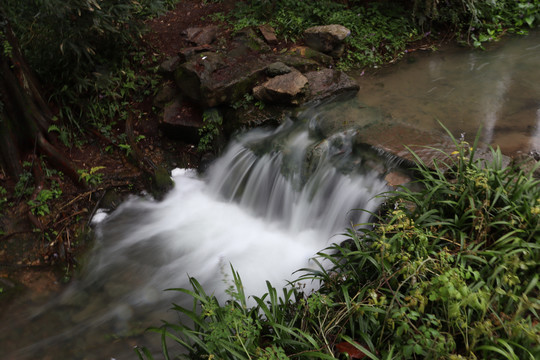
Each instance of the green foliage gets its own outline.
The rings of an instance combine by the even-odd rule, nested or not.
[[[481,48],[485,42],[496,40],[506,32],[525,34],[529,28],[536,26],[540,21],[540,0],[505,0],[491,1],[469,0],[453,0],[442,2],[435,0],[415,0],[413,4],[413,15],[417,23],[424,28],[432,28],[448,27],[460,35],[459,40]]]
[[[197,148],[199,152],[210,151],[213,147],[213,143],[217,136],[219,136],[223,119],[221,115],[218,110],[212,108],[204,111],[203,116],[203,126],[199,130],[200,140]]]
[[[149,63],[152,59],[145,59],[139,54],[133,53],[134,45],[138,43],[144,30],[143,19],[162,13],[177,1],[175,0],[144,0],[140,1],[124,0],[35,0],[29,1],[7,0],[1,6],[17,36],[22,50],[31,67],[38,75],[42,83],[47,85],[46,90],[59,107],[59,118],[72,129],[81,129],[89,123],[97,127],[105,121],[122,115],[119,107],[126,108],[128,95],[148,94],[152,85],[147,84],[153,80],[140,74],[136,75],[134,70]]]
[[[32,163],[28,162],[23,162],[23,171],[20,176],[14,188],[14,197],[21,198],[32,194],[34,190],[33,181],[33,177],[31,172],[28,168],[32,167]]]
[[[246,93],[243,98],[239,100],[232,104],[231,105],[232,108],[236,110],[241,108],[244,109],[248,109],[250,105],[254,105],[256,107],[261,110],[264,109],[264,102],[257,100],[256,102],[254,97],[252,94]]]
[[[333,247],[321,255],[335,265],[330,271],[322,269],[311,274],[324,282],[321,293],[358,308],[359,313],[349,319],[345,332],[350,338],[365,342],[371,350],[377,350],[384,356],[392,350],[395,359],[424,358],[445,358],[451,355],[469,358],[498,358],[502,353],[515,354],[507,358],[535,358],[539,352],[540,328],[538,323],[540,306],[537,268],[540,258],[540,189],[539,182],[518,169],[503,168],[501,151],[492,150],[493,161],[474,160],[475,147],[455,140],[458,150],[442,163],[434,163],[434,170],[419,161],[421,191],[415,192],[403,187],[387,201],[395,206],[370,227],[350,231],[350,241]],[[328,275],[334,272],[339,273],[341,280],[336,282]]]
[[[43,189],[37,194],[36,198],[28,201],[28,205],[31,207],[30,209],[33,214],[39,216],[44,216],[50,213],[49,201],[60,197],[62,193],[58,185],[55,181],[51,189]]]
[[[279,36],[288,41],[296,41],[302,38],[304,30],[312,26],[334,24],[342,24],[351,30],[351,36],[346,40],[348,45],[347,50],[340,63],[340,68],[349,68],[353,66],[370,66],[377,65],[394,60],[403,55],[407,42],[416,39],[417,33],[405,10],[398,4],[371,2],[366,6],[362,4],[351,3],[347,6],[339,2],[324,0],[301,2],[293,0],[277,1],[266,1],[240,2],[233,14],[233,29],[239,30],[247,26],[259,25],[268,22],[275,28]]]
[[[91,186],[96,186],[100,184],[103,180],[103,174],[97,172],[105,168],[104,166],[98,166],[96,167],[92,167],[89,171],[82,169],[78,170],[79,178],[79,179],[84,181]]]
[[[518,168],[507,168],[502,165],[502,156],[499,150],[492,150],[492,161],[475,158],[476,146],[454,139],[457,150],[429,167],[417,157],[420,191],[413,191],[405,187],[386,195],[387,203],[375,222],[347,230],[348,241],[330,246],[315,259],[318,269],[303,269],[304,273],[295,283],[316,280],[322,283],[320,290],[308,296],[300,291],[301,286],[284,288],[281,295],[267,282],[268,292],[259,298],[254,296],[256,305],[249,309],[238,274],[233,269],[235,287],[231,291],[232,299],[221,306],[213,296],[207,295],[195,279],[191,279],[193,290],[176,289],[194,298],[193,309],[175,306],[175,310],[191,320],[152,329],[162,335],[164,351],[168,360],[166,337],[186,348],[188,358],[250,359],[254,358],[336,358],[339,352],[359,351],[371,359],[536,359],[540,354],[540,287],[538,269],[540,258],[540,182]],[[139,357],[151,357],[147,350],[139,348]]]
[[[301,329],[292,327],[296,321],[300,321],[299,312],[295,312],[297,291],[293,289],[283,289],[283,295],[279,298],[276,290],[268,283],[268,293],[261,298],[255,298],[259,306],[249,308],[240,277],[232,268],[234,285],[227,291],[231,298],[222,306],[213,295],[208,295],[196,279],[190,279],[193,290],[181,289],[172,289],[183,293],[193,298],[193,308],[186,308],[175,304],[173,310],[190,320],[178,324],[166,323],[160,328],[149,329],[162,335],[163,352],[166,359],[171,358],[167,349],[167,338],[171,339],[183,347],[188,353],[178,357],[189,359],[205,357],[220,359],[287,359],[287,353],[297,353],[297,357],[311,359],[315,358],[330,359],[333,358],[315,349],[316,341]],[[150,352],[144,348],[136,348],[139,358],[152,358]],[[293,314],[292,319],[289,314]]]

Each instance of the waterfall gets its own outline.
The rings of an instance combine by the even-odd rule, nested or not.
[[[370,211],[374,211],[381,201],[375,196],[385,190],[385,183],[373,172],[352,172],[345,174],[338,169],[338,163],[351,160],[351,145],[346,134],[338,134],[339,141],[311,139],[305,124],[288,121],[277,129],[251,131],[232,142],[221,157],[213,164],[203,177],[192,170],[178,169],[173,172],[174,188],[159,202],[148,198],[134,197],[127,201],[97,226],[99,250],[94,254],[87,280],[103,287],[119,281],[126,288],[126,282],[134,282],[123,298],[132,306],[150,303],[159,298],[164,288],[189,287],[188,275],[197,278],[207,290],[221,296],[231,284],[230,264],[240,273],[247,294],[260,295],[266,288],[265,280],[269,280],[276,287],[284,286],[296,270],[309,266],[309,260],[332,242],[339,242],[341,233],[349,226],[368,221]]]
[[[170,315],[166,313],[172,302],[186,306],[192,301],[180,292],[163,290],[170,288],[190,288],[189,277],[195,277],[209,294],[215,294],[222,302],[228,298],[226,291],[232,284],[231,265],[240,274],[246,294],[261,296],[266,290],[266,279],[279,289],[295,279],[297,270],[311,266],[310,259],[333,242],[341,242],[345,228],[370,220],[369,212],[376,210],[381,200],[375,196],[386,190],[386,184],[374,171],[361,171],[360,160],[353,155],[350,133],[338,133],[326,140],[310,136],[307,119],[288,120],[277,129],[257,129],[238,136],[203,175],[192,169],[175,169],[172,174],[175,185],[160,202],[148,196],[132,196],[110,214],[97,214],[94,220],[96,240],[83,271],[56,299],[34,311],[30,317],[18,317],[17,321],[30,323],[49,332],[36,335],[32,343],[9,355],[19,359],[34,358],[43,348],[62,354],[62,358],[77,358],[80,347],[65,346],[80,338],[82,350],[104,342],[104,334],[125,335],[159,323]],[[125,356],[132,351],[124,345],[117,350],[114,343],[100,352]],[[303,284],[305,291],[313,290],[318,284]]]

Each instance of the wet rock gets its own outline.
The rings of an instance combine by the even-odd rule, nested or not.
[[[408,125],[394,122],[395,123],[380,123],[363,129],[358,132],[355,141],[356,146],[369,146],[377,150],[382,156],[386,157],[388,162],[392,162],[397,165],[404,164],[409,167],[417,162],[417,157],[425,164],[429,167],[433,167],[436,161],[441,171],[447,171],[442,165],[444,163],[449,165],[454,162],[449,159],[453,156],[452,154],[456,149],[456,145],[449,135],[444,132],[420,130]],[[493,159],[491,152],[485,144],[479,144],[474,157],[476,159],[483,159],[486,163],[490,163]],[[510,161],[509,157],[503,156],[502,162],[502,166],[505,167],[509,165]],[[410,152],[413,151],[415,155]]]
[[[178,89],[175,84],[171,81],[166,81],[161,84],[160,88],[154,98],[153,105],[159,108],[164,108],[166,104],[172,101],[176,98],[179,97],[179,93]]]
[[[163,74],[172,74],[176,69],[181,62],[181,60],[179,56],[173,56],[161,63],[158,69],[159,72]]]
[[[351,129],[363,129],[374,124],[380,123],[384,118],[384,114],[376,108],[370,107],[363,104],[355,97],[351,98],[348,94],[344,93],[335,99],[331,97],[326,98],[328,103],[324,102],[313,110],[317,112],[317,116],[312,117],[312,120],[309,125],[310,135],[320,138],[327,138],[336,133]],[[343,107],[347,107],[347,111],[343,112]]]
[[[204,45],[208,45],[212,43],[216,40],[218,32],[218,26],[213,25],[205,27],[197,27],[189,28],[184,31],[183,35],[185,35],[187,40],[192,43],[199,46]]]
[[[157,198],[161,198],[164,193],[165,193],[173,187],[174,183],[168,171],[162,166],[158,166],[154,171],[152,185],[154,194]]]
[[[315,61],[320,64],[328,66],[334,63],[334,59],[330,56],[306,46],[295,46],[289,50],[289,54],[297,55],[302,57],[308,59]]]
[[[231,108],[228,109],[224,116],[224,130],[226,136],[231,136],[236,132],[264,126],[275,127],[282,123],[286,119],[286,114],[290,111],[282,106],[274,106],[270,104],[267,104],[261,107],[252,104],[252,105],[235,109]]]
[[[121,204],[124,199],[115,189],[108,189],[104,194],[99,204],[100,208],[103,208],[108,210],[111,211],[115,209]]]
[[[175,80],[177,85],[185,95],[204,107],[212,107],[227,103],[231,104],[243,98],[245,94],[250,93],[254,83],[264,72],[269,63],[273,62],[268,59],[253,57],[240,60],[220,54],[209,52],[205,52],[199,54],[180,66],[175,73]]]
[[[290,67],[279,61],[269,65],[266,70],[266,74],[270,77],[274,77],[279,75],[283,75],[291,72],[292,70]]]
[[[265,41],[269,44],[275,44],[278,42],[277,37],[275,31],[272,26],[271,27],[268,23],[263,25],[259,26],[259,30],[261,33]]]
[[[306,78],[308,79],[310,92],[309,99],[310,101],[315,100],[321,100],[330,97],[346,93],[350,93],[351,96],[355,94],[359,89],[358,83],[352,78],[346,74],[344,72],[330,69],[322,69],[324,70],[310,72],[305,74]]]
[[[163,118],[161,126],[167,136],[185,141],[186,142],[196,144],[199,140],[199,129],[203,126],[202,113],[198,108],[186,102],[176,99],[164,108]]]
[[[256,98],[267,103],[273,104],[296,105],[300,104],[303,100],[306,94],[307,90],[308,79],[298,71],[294,71],[287,74],[277,76],[254,88],[253,93]]]
[[[515,157],[512,161],[512,166],[518,167],[520,169],[526,174],[532,174],[534,178],[540,179],[540,162],[536,158],[534,153],[530,154],[521,154]]]
[[[257,35],[255,31],[251,27],[241,29],[233,40],[233,47],[236,48],[236,53],[234,50],[230,52],[234,56],[240,56],[244,54],[238,53],[239,49],[244,49],[244,51],[255,51],[261,53],[270,52],[271,50],[267,43]]]
[[[102,313],[103,309],[106,309],[106,305],[107,305],[102,297],[97,297],[99,298],[94,299],[89,303],[87,305],[84,309],[72,315],[71,318],[75,323],[82,323],[87,321],[97,316]]]
[[[288,66],[294,68],[299,71],[304,73],[305,72],[313,71],[319,69],[321,66],[321,64],[314,60],[302,56],[294,53],[287,53],[279,56],[276,60],[282,62]]]
[[[320,142],[316,144],[306,152],[306,159],[303,168],[303,172],[308,179],[315,171],[326,157],[330,149],[330,145],[329,140],[325,139]]]
[[[340,57],[344,50],[344,39],[350,35],[350,30],[341,25],[334,24],[332,25],[317,26],[306,29],[304,33],[304,38],[306,45],[316,50],[330,55],[335,58]]]
[[[200,45],[202,46],[190,47],[181,49],[178,54],[179,60],[179,64],[183,63],[191,59],[192,57],[204,52],[212,52],[216,49],[213,46],[209,45]]]
[[[404,185],[412,181],[411,177],[404,173],[400,171],[396,170],[393,170],[386,174],[384,178],[387,183],[391,186],[393,187],[397,187],[403,185]]]

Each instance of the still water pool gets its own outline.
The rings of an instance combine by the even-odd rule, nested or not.
[[[417,128],[429,130],[440,128],[437,120],[441,122],[459,137],[461,133],[465,133],[468,139],[473,139],[480,127],[482,141],[493,146],[499,145],[504,154],[511,156],[519,152],[540,151],[540,32],[536,31],[525,37],[508,37],[497,43],[491,45],[487,51],[472,51],[457,47],[446,47],[434,53],[424,53],[420,51],[409,54],[407,58],[396,65],[376,72],[372,75],[355,74],[361,86],[358,96],[359,100],[369,106],[376,107],[388,114],[396,121],[401,121]]]

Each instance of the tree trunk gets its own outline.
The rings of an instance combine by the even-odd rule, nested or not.
[[[0,21],[6,25],[0,27],[0,39],[9,44],[9,49],[0,49],[0,91],[0,148],[2,152],[2,159],[6,172],[13,177],[17,177],[22,173],[21,161],[29,152],[36,152],[47,157],[49,161],[77,184],[81,185],[75,166],[56,148],[50,142],[48,138],[48,130],[52,116],[52,112],[44,100],[38,82],[24,59],[17,41],[9,25],[0,14]]]

